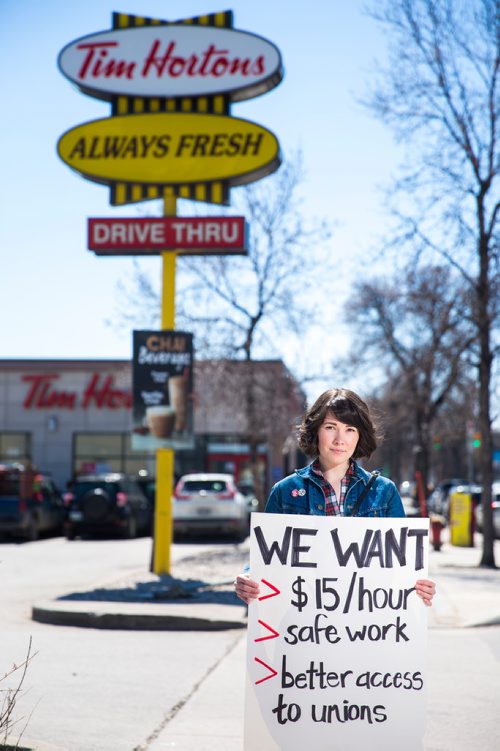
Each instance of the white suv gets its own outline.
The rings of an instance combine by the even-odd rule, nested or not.
[[[237,488],[233,476],[229,474],[209,473],[197,473],[182,476],[176,485],[172,501],[173,523],[174,533],[178,534],[187,533],[227,533],[233,535],[242,540],[248,536],[250,514],[247,499]]]

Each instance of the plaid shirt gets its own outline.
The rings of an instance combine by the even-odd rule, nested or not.
[[[315,473],[320,477],[321,485],[325,498],[325,509],[326,515],[343,515],[344,511],[344,500],[351,480],[354,473],[354,466],[351,460],[346,473],[341,481],[340,492],[340,499],[337,499],[335,490],[322,473],[318,458],[313,463],[312,468]]]

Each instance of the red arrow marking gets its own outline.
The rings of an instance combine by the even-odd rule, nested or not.
[[[257,681],[256,681],[255,685],[257,685],[277,675],[277,671],[275,671],[272,667],[268,665],[257,657],[255,657],[254,660],[262,665],[270,671],[271,671],[271,674]]]
[[[258,642],[266,640],[275,638],[279,636],[279,633],[270,626],[263,621],[258,619],[258,623],[265,627],[267,629],[271,632],[270,635],[259,637],[253,641]]]
[[[261,601],[277,595],[280,594],[280,590],[278,589],[272,584],[266,580],[261,578],[261,582],[273,590],[270,594],[265,595],[258,597],[258,600]]]

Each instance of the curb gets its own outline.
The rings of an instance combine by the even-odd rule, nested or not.
[[[171,631],[213,631],[246,628],[246,607],[195,603],[188,606],[171,604],[148,605],[140,603],[117,603],[111,602],[101,603],[91,602],[49,601],[36,604],[32,607],[32,620],[46,624],[76,627],[105,629]]]

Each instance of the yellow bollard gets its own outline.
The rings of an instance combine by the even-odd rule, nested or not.
[[[460,492],[451,493],[450,500],[450,541],[452,545],[468,547],[473,546],[472,533],[472,498],[470,493]]]

